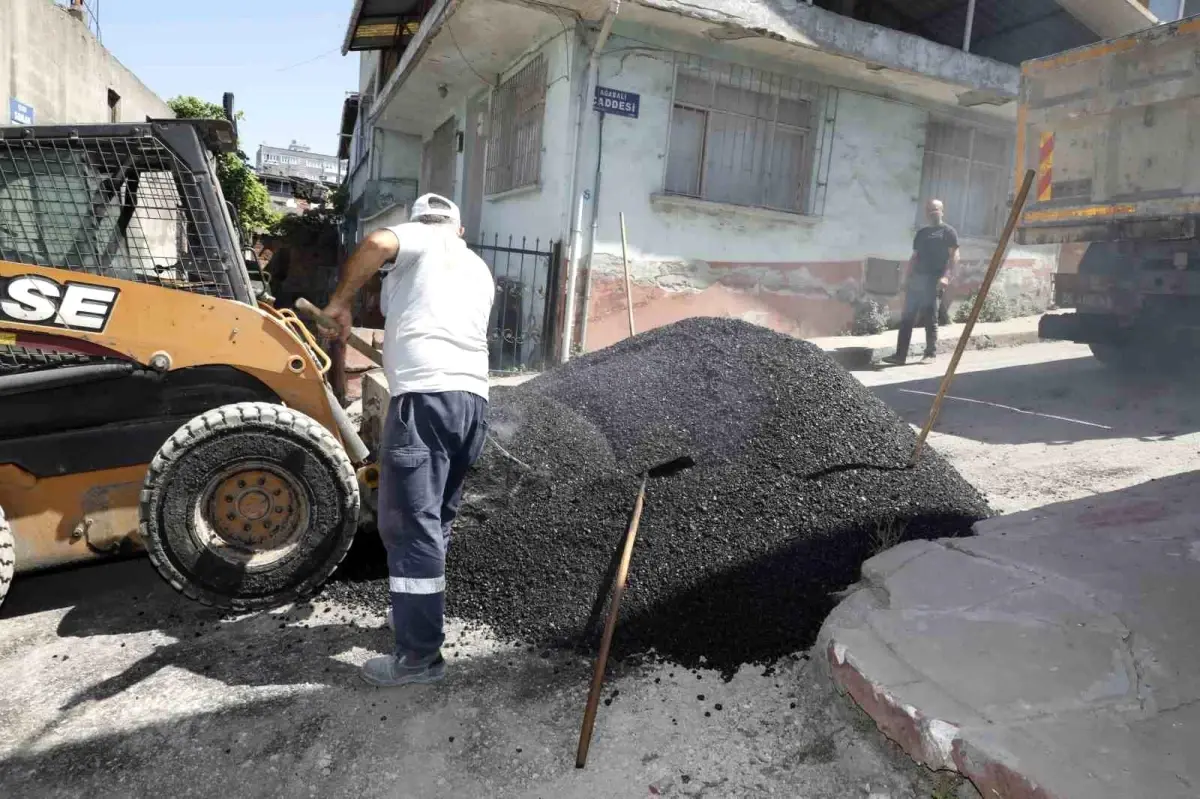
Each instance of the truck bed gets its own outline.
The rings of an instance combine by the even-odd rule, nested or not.
[[[1016,233],[1021,244],[1190,238],[1200,234],[1200,104],[1200,17],[1195,17],[1023,64],[1016,161],[1018,177],[1028,168],[1037,169],[1037,179]]]

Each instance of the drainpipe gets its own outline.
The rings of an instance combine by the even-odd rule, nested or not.
[[[561,343],[561,361],[565,363],[570,358],[575,319],[576,298],[583,233],[583,207],[585,200],[583,196],[583,144],[589,107],[598,81],[599,57],[610,35],[620,4],[620,0],[610,0],[598,34],[590,52],[586,83],[579,102],[575,147],[575,159],[572,184],[575,190],[575,203],[574,222],[570,240],[567,288],[567,301]],[[582,313],[588,313],[586,306]]]
[[[586,348],[588,325],[588,317],[587,310],[590,306],[591,288],[592,290],[591,269],[598,232],[598,214],[600,202],[602,170],[603,133],[605,114],[602,110],[599,115],[596,164],[593,182],[593,191],[591,221],[591,232],[586,259],[588,279],[584,287],[583,306],[585,310],[580,326],[579,344],[581,349]]]

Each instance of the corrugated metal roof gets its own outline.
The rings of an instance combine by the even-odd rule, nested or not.
[[[429,4],[428,0],[356,0],[343,45],[343,52],[387,49],[395,44],[402,34],[410,36],[415,34],[424,12]]]

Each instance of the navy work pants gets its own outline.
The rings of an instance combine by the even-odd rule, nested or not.
[[[930,356],[935,355],[938,329],[938,283],[941,276],[914,274],[909,277],[899,330],[896,351],[897,358],[907,357],[914,326],[918,324],[924,324],[926,338],[924,354]]]
[[[379,530],[387,551],[397,656],[406,656],[415,665],[436,661],[444,636],[445,559],[466,473],[482,452],[486,436],[487,400],[466,391],[425,394],[407,394],[393,397],[388,408],[380,457]]]

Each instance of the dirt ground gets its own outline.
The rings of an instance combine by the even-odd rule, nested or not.
[[[382,616],[362,617],[322,600],[269,614],[229,617],[179,598],[142,559],[18,579],[0,617],[0,797],[108,796],[619,797],[658,796],[950,799],[956,786],[914,766],[832,691],[806,653],[798,653],[771,672],[746,667],[728,684],[712,674],[650,664],[624,664],[608,683],[587,770],[574,769],[574,749],[591,665],[573,654],[515,651],[452,624],[447,650],[452,670],[441,686],[390,691],[369,688],[358,679],[356,666],[389,643]],[[1166,381],[1125,380],[1105,370],[1075,345],[1046,344],[968,353],[932,442],[1005,513],[1133,484],[1200,466],[1200,418],[1194,389]],[[943,363],[862,373],[858,376],[913,423],[924,421]]]

